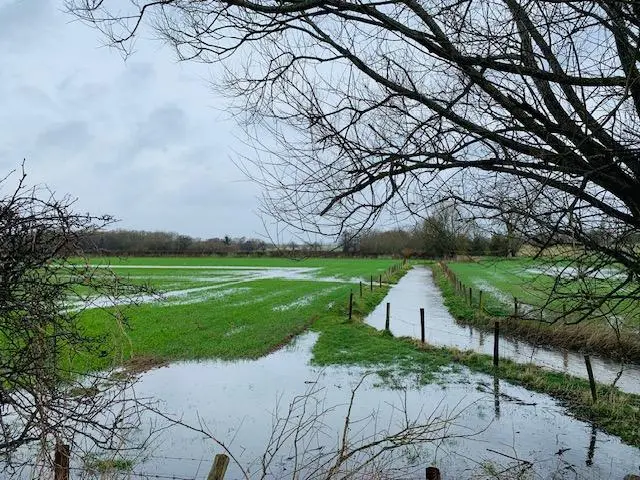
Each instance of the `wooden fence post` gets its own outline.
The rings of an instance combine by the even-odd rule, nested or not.
[[[54,465],[54,480],[69,480],[70,476],[70,446],[65,444],[57,443],[55,448]]]
[[[225,474],[228,467],[229,461],[229,457],[225,454],[217,454],[214,459],[214,462],[208,475],[207,480],[223,480]]]
[[[352,319],[353,303],[353,293],[351,290],[349,300],[349,310],[348,317],[350,321]]]
[[[472,295],[472,287],[469,287],[469,305],[472,306],[473,306]]]
[[[497,368],[499,364],[499,323],[497,320],[494,325],[494,343],[493,362],[493,366]]]
[[[423,345],[425,342],[425,312],[424,308],[420,308],[420,313],[421,333],[421,341]]]
[[[359,286],[360,298],[364,297],[363,296],[363,286],[362,281],[360,281]]]
[[[482,312],[483,308],[483,292],[481,289],[479,292],[479,308]]]
[[[380,274],[379,277],[379,287],[383,286],[382,285],[382,274]]]
[[[591,364],[589,355],[584,355],[585,362],[587,370],[590,386],[593,402],[596,403],[597,401],[597,394],[596,385]]]
[[[518,315],[518,301],[516,297],[514,297],[514,317],[517,317]]]
[[[390,304],[388,301],[386,304],[386,314],[385,325],[385,329],[388,333],[390,330]]]
[[[370,291],[374,290],[373,289],[373,275],[371,275],[370,278]]]
[[[438,468],[436,467],[427,467],[426,470],[426,480],[441,480],[441,474]]]

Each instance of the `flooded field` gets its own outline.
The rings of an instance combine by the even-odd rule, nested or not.
[[[160,265],[133,262],[113,268],[130,280],[150,282],[160,293],[137,298],[129,307],[124,357],[150,359],[150,365],[165,365],[140,374],[127,398],[147,399],[155,409],[143,412],[143,425],[127,438],[125,447],[146,443],[144,450],[125,450],[120,460],[133,468],[113,475],[89,477],[112,480],[137,478],[193,480],[206,478],[215,454],[226,451],[234,457],[225,479],[256,478],[290,479],[340,478],[356,473],[359,478],[424,478],[424,467],[438,465],[445,479],[476,478],[622,478],[628,473],[640,473],[640,450],[569,415],[564,407],[548,395],[536,393],[487,375],[475,373],[446,359],[431,359],[427,353],[360,324],[360,319],[379,329],[383,328],[387,301],[391,304],[391,330],[394,335],[419,337],[419,307],[426,308],[427,342],[490,353],[493,347],[491,335],[457,324],[449,314],[427,268],[415,267],[388,290],[385,281],[367,287],[360,298],[357,283],[387,274],[390,282],[395,281],[388,261],[287,265]],[[501,356],[585,376],[581,357],[505,340],[501,341]],[[100,309],[89,308],[82,321],[99,332],[108,332],[111,325]],[[599,360],[593,363],[598,380],[604,383],[615,370],[615,365]],[[627,391],[638,391],[637,373],[627,372],[620,383]],[[347,322],[349,292],[355,292],[355,322]],[[82,458],[74,457],[73,470],[85,473]],[[404,369],[406,357],[420,368]],[[101,299],[95,297],[92,306],[101,306]],[[89,364],[96,371],[103,363]]]
[[[198,258],[132,258],[99,262],[96,258],[89,264],[97,276],[118,275],[123,284],[142,285],[147,287],[143,293],[119,296],[95,294],[88,289],[76,304],[70,304],[69,309],[83,310],[81,322],[91,332],[105,337],[112,345],[105,345],[103,354],[77,360],[76,370],[92,369],[103,370],[137,356],[161,357],[163,361],[217,358],[229,359],[256,358],[276,349],[309,327],[318,312],[326,312],[329,305],[347,305],[350,290],[363,278],[380,277],[395,263],[392,259],[356,260],[315,259],[295,261],[286,259]],[[126,328],[121,328],[108,313],[115,305],[120,305],[126,312]]]
[[[410,377],[385,383],[376,375],[367,376],[353,398],[348,447],[354,449],[400,431],[413,421],[432,425],[423,435],[434,440],[400,448],[372,463],[370,468],[388,471],[392,478],[423,478],[425,467],[432,464],[440,466],[445,479],[474,478],[491,478],[488,472],[505,469],[528,472],[526,478],[621,478],[626,474],[639,472],[640,450],[624,445],[620,441],[568,416],[552,398],[464,370],[427,386],[417,387]],[[179,363],[143,374],[135,389],[139,397],[151,396],[160,399],[163,410],[186,423],[205,429],[227,446],[251,478],[293,478],[296,469],[306,478],[320,478],[333,463],[341,442],[352,389],[359,383],[366,372],[360,368],[316,368],[309,365],[315,334],[305,334],[292,345],[256,361]],[[214,455],[222,450],[210,438],[186,428],[175,426],[163,432],[139,459],[133,472],[172,478],[204,478]],[[289,435],[276,452],[271,432],[278,432],[296,397],[298,402],[288,425]],[[386,443],[361,451],[359,461],[371,460]],[[261,456],[269,446],[274,456],[263,471]],[[227,478],[243,478],[241,468],[232,464]],[[299,435],[297,446],[292,432],[297,430]],[[300,398],[306,398],[304,412]],[[318,422],[309,422],[317,413]]]
[[[441,294],[433,280],[431,270],[425,267],[418,266],[410,270],[390,292],[384,300],[366,319],[367,323],[379,329],[384,328],[387,302],[391,303],[391,314],[390,331],[397,336],[409,336],[420,339],[420,329],[419,308],[425,308],[426,340],[429,344],[456,347],[462,350],[471,350],[488,354],[493,354],[493,335],[470,326],[458,324],[444,305]],[[501,357],[508,358],[521,363],[531,363],[587,379],[587,374],[583,356],[577,353],[556,350],[532,345],[522,341],[511,340],[501,337],[499,344]],[[603,383],[612,383],[620,369],[619,364],[604,358],[592,357],[592,364],[596,380]],[[628,365],[617,384],[621,390],[633,393],[640,393],[640,368],[636,365]]]

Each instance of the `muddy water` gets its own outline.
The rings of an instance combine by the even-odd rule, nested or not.
[[[384,329],[387,302],[391,303],[390,329],[394,335],[420,338],[420,329],[419,308],[425,308],[426,340],[430,344],[456,347],[465,350],[472,350],[493,355],[493,334],[480,331],[472,327],[458,324],[444,305],[441,293],[435,284],[429,268],[418,266],[408,272],[389,292],[385,299],[366,319],[367,323],[379,329]],[[583,356],[577,353],[538,347],[522,341],[510,341],[501,336],[499,344],[500,355],[518,362],[527,363],[531,362],[546,368],[586,378],[587,374]],[[592,364],[596,380],[603,383],[612,383],[620,369],[619,364],[604,358],[592,357]],[[631,365],[626,368],[617,384],[621,390],[640,394],[640,365]]]
[[[502,382],[495,384],[492,377],[465,372],[446,374],[439,383],[418,387],[406,378],[392,388],[381,385],[378,375],[367,376],[355,395],[349,439],[353,448],[364,438],[400,429],[406,418],[423,421],[434,412],[441,417],[456,417],[447,430],[448,440],[435,441],[415,450],[407,448],[395,451],[381,466],[400,469],[395,473],[404,478],[423,478],[425,466],[435,463],[442,469],[445,479],[468,478],[482,472],[480,464],[489,462],[503,468],[514,464],[511,456],[531,462],[532,478],[621,478],[626,474],[640,472],[640,450],[624,445],[616,438],[592,429],[589,425],[571,418],[551,398]],[[364,370],[357,368],[332,367],[322,369],[308,366],[315,334],[306,334],[289,347],[255,361],[227,362],[179,363],[145,373],[135,388],[138,396],[160,398],[163,410],[212,433],[230,449],[252,478],[260,476],[260,463],[255,461],[265,450],[276,419],[276,405],[282,417],[296,395],[315,390],[304,412],[297,410],[292,417],[294,424],[312,413],[328,410],[308,437],[302,437],[308,452],[328,452],[336,447],[341,436],[351,390],[361,380]],[[161,433],[135,467],[135,472],[185,478],[206,478],[212,457],[222,449],[198,432],[175,426]],[[269,478],[292,478],[295,454],[290,437],[271,464]],[[241,478],[240,468],[231,464],[227,479]]]

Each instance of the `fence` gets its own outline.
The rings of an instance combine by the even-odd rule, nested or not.
[[[70,480],[71,476],[71,470],[84,470],[70,467],[70,457],[71,453],[69,445],[61,444],[56,444],[54,459],[54,480]],[[205,480],[224,480],[230,461],[229,455],[224,454],[216,454],[208,474]],[[129,472],[126,476],[131,476],[150,479],[198,480],[198,477],[179,477],[166,475],[147,473],[135,473]],[[441,480],[441,475],[440,471],[437,467],[431,466],[425,469],[425,476],[426,480]]]
[[[484,308],[483,297],[484,293],[481,289],[476,290],[477,295],[474,297],[474,292],[472,287],[467,285],[459,279],[455,273],[443,262],[439,262],[438,264],[445,276],[454,287],[457,294],[464,296],[466,304],[473,308],[475,307],[480,315],[484,315],[488,313]],[[597,402],[597,392],[595,380],[591,364],[590,356],[585,354],[584,359],[593,402]],[[500,321],[494,321],[494,338],[493,361],[494,367],[498,367],[499,361]],[[510,317],[513,319],[525,319],[526,315],[522,303],[515,297],[513,297],[513,313]],[[558,371],[553,365],[545,364],[544,366],[553,370]],[[477,298],[477,302],[474,306],[474,298]],[[565,315],[563,307],[563,316]],[[542,308],[540,314],[542,317]]]
[[[438,262],[438,265],[446,277],[453,286],[457,294],[464,297],[468,306],[477,308],[478,312],[482,314],[490,314],[485,308],[486,293],[476,287],[475,291],[472,286],[467,285],[443,262]],[[545,319],[552,322],[556,320],[566,318],[567,311],[563,304],[561,312],[553,311],[551,309],[543,307],[534,307],[521,301],[522,300],[512,296],[513,304],[513,313],[507,315],[512,318],[527,319],[535,320],[540,319]]]
[[[406,258],[400,263],[394,264],[389,267],[382,273],[374,275],[370,275],[369,289],[372,293],[374,289],[374,277],[380,289],[383,285],[383,279],[387,284],[392,277],[392,276],[406,267]],[[354,296],[353,291],[351,291],[349,295],[348,310],[348,319],[352,321]],[[364,294],[364,284],[361,280],[359,283],[359,298],[363,298]]]

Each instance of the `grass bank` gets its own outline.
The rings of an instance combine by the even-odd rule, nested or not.
[[[628,361],[640,362],[640,337],[637,333],[617,335],[613,328],[601,320],[588,319],[576,324],[567,324],[560,321],[552,323],[513,315],[514,306],[507,307],[504,302],[487,291],[483,291],[483,305],[480,309],[478,293],[480,289],[475,288],[475,294],[470,305],[468,296],[461,294],[449,280],[438,264],[432,264],[432,269],[435,281],[443,295],[445,305],[456,319],[466,324],[470,324],[482,329],[492,330],[495,321],[499,319],[501,332],[537,345],[545,345],[572,350],[579,350],[591,353],[595,353],[617,359],[623,357]],[[456,264],[452,269],[466,285],[473,283],[472,268],[467,269],[467,276],[459,276],[460,264]],[[518,288],[511,285],[511,289]]]
[[[364,318],[384,297],[386,289],[380,289],[370,294],[366,292],[362,299],[356,297],[352,322],[348,321],[342,310],[333,310],[315,320],[312,328],[321,334],[313,350],[313,363],[319,365],[358,365],[374,369],[383,377],[393,370],[403,375],[410,375],[420,383],[429,383],[452,368],[466,367],[473,371],[494,375],[501,379],[537,392],[548,394],[562,402],[574,417],[591,423],[610,434],[616,435],[629,444],[640,448],[640,396],[622,392],[615,388],[598,384],[598,401],[593,404],[588,381],[560,373],[550,372],[533,365],[524,365],[503,359],[498,369],[494,369],[491,356],[445,348],[423,345],[417,340],[406,338],[396,338],[385,332],[377,330],[363,323]]]

